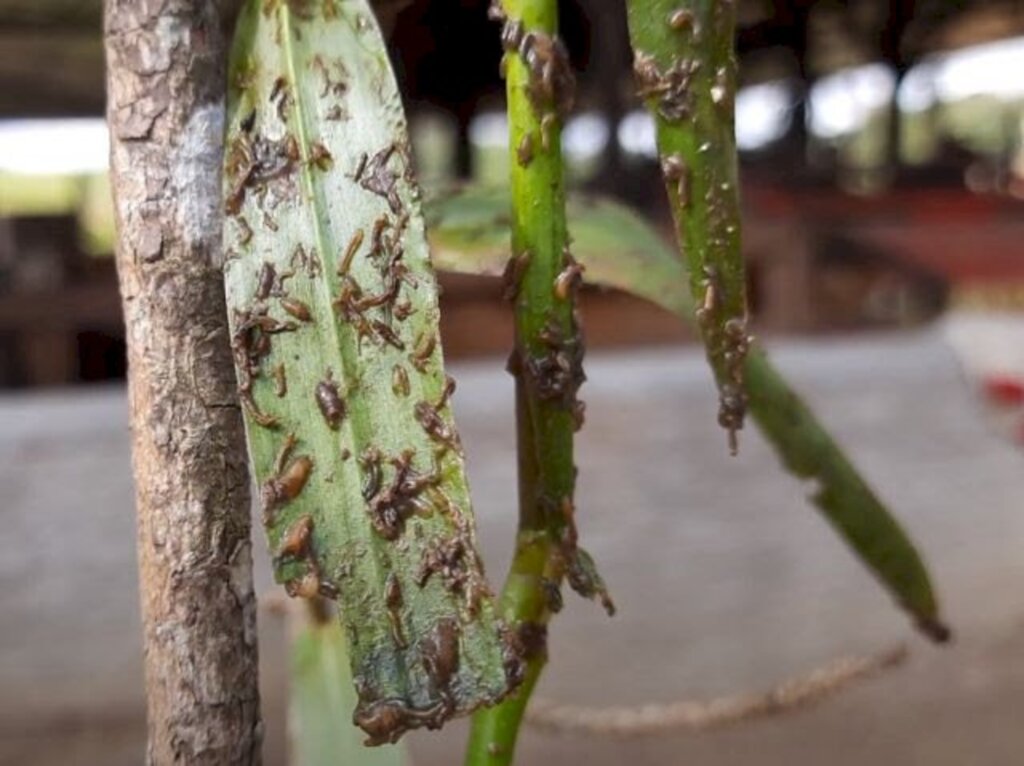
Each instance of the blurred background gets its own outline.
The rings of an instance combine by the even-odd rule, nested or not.
[[[845,652],[869,652],[903,638],[914,645],[909,665],[809,712],[698,737],[675,735],[621,742],[529,731],[523,741],[522,762],[750,764],[1015,764],[1024,748],[1018,713],[1024,704],[1024,470],[1024,4],[1018,0],[738,0],[741,85],[736,102],[750,299],[756,333],[918,539],[935,572],[959,641],[941,652],[925,646],[804,502],[806,489],[784,474],[753,429],[745,433],[740,457],[730,461],[714,421],[715,401],[700,351],[674,317],[620,293],[587,291],[582,299],[589,346],[588,423],[580,437],[581,527],[622,609],[612,622],[574,601],[552,630],[552,665],[539,693],[561,701],[598,705],[667,701],[760,688]],[[96,0],[0,0],[0,522],[0,763],[138,763],[142,758],[143,705],[124,377],[124,341],[112,252],[113,224],[108,183],[100,3]],[[401,0],[386,5],[393,59],[406,97],[420,178],[428,190],[463,180],[502,185],[509,169],[497,29],[486,17],[486,0]],[[563,0],[562,31],[579,76],[577,106],[562,135],[572,186],[626,201],[671,236],[650,121],[635,99],[623,4],[606,0]],[[456,400],[492,581],[501,580],[514,527],[514,470],[510,383],[499,362],[511,342],[511,317],[491,281],[443,276],[443,338],[461,388]],[[285,671],[282,620],[261,612],[268,763],[283,763]],[[410,736],[415,764],[455,763],[465,729],[457,725],[440,734]],[[257,562],[260,594],[271,590],[265,559]]]

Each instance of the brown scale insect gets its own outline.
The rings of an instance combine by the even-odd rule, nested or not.
[[[437,338],[435,334],[427,332],[421,332],[417,337],[412,351],[409,355],[409,359],[414,368],[421,373],[426,372],[437,343]]]
[[[292,99],[289,93],[287,80],[283,76],[277,78],[274,83],[269,98],[269,103],[276,103],[276,110],[278,117],[282,123],[286,123],[288,118],[287,112],[292,103]]]
[[[264,189],[268,183],[292,173],[299,158],[298,144],[293,135],[289,134],[279,140],[274,141],[261,136],[251,136],[247,133],[243,133],[230,140],[226,151],[225,170],[230,189],[225,204],[226,213],[236,215],[240,212],[248,189]]]
[[[275,393],[280,398],[284,397],[287,393],[287,383],[286,370],[283,362],[275,366],[273,373],[275,384]]]
[[[253,235],[253,230],[244,216],[238,215],[235,219],[239,229],[239,235],[238,240],[240,245],[245,246],[249,244]]]
[[[309,599],[319,595],[324,586],[320,579],[319,573],[313,568],[301,577],[287,581],[284,585],[287,594],[291,597],[296,597]]]
[[[276,429],[279,425],[279,419],[272,415],[261,410],[254,400],[251,391],[241,391],[239,395],[241,403],[253,420],[262,427],[270,429]]]
[[[410,394],[410,383],[408,375],[404,367],[400,364],[396,363],[392,369],[392,390],[395,395],[399,395],[405,397]]]
[[[294,274],[294,270],[298,268],[303,268],[311,279],[316,278],[321,272],[321,263],[316,248],[309,248],[308,250],[301,244],[297,244],[289,259],[289,264],[293,271],[285,276],[290,276]]]
[[[516,50],[522,59],[529,72],[528,94],[536,110],[543,111],[551,104],[559,115],[566,115],[571,111],[575,84],[575,78],[570,65],[567,49],[559,38],[538,30],[533,30],[522,35]]]
[[[566,248],[565,255],[566,265],[556,278],[554,284],[554,294],[560,300],[567,300],[575,294],[579,287],[582,281],[583,267],[572,256]]]
[[[292,523],[285,532],[277,551],[276,558],[279,562],[288,559],[304,559],[308,555],[314,523],[311,515],[305,514]]]
[[[375,491],[368,499],[368,510],[374,529],[386,540],[396,540],[403,531],[405,520],[416,512],[427,513],[430,508],[419,498],[426,490],[437,485],[440,480],[440,475],[437,469],[427,474],[421,474],[412,467],[413,451],[405,450],[398,457],[388,460],[395,470],[390,481],[385,487],[381,475],[375,477]],[[377,467],[379,472],[380,457],[378,453]],[[364,498],[366,494],[364,486]]]
[[[675,31],[693,30],[695,20],[692,12],[684,8],[678,8],[670,12],[667,21],[668,25]]]
[[[314,467],[313,459],[306,455],[300,455],[290,462],[288,460],[297,442],[294,434],[288,434],[276,459],[274,474],[261,485],[260,494],[263,507],[264,524],[273,523],[274,514],[277,509],[295,499],[303,490]]]
[[[548,609],[551,613],[555,614],[561,611],[564,605],[564,602],[560,586],[556,581],[548,578],[542,578],[541,583],[541,587],[544,593],[545,601]]]
[[[447,376],[445,387],[436,404],[425,401],[418,402],[414,408],[414,415],[417,421],[431,439],[440,444],[445,450],[450,449],[456,452],[461,452],[461,446],[458,435],[450,425],[445,421],[440,412],[448,403],[455,388],[455,381]]]
[[[393,328],[381,320],[372,320],[370,324],[377,335],[382,341],[400,351],[405,351],[405,344]]]
[[[282,308],[290,315],[303,322],[310,322],[312,318],[310,309],[308,305],[302,301],[291,297],[282,297],[280,301]]]
[[[382,456],[376,448],[368,447],[359,458],[359,462],[365,473],[363,485],[361,491],[364,500],[368,502],[379,492],[383,479],[381,467]]]
[[[437,576],[445,589],[452,593],[462,593],[466,601],[467,611],[471,614],[476,614],[480,604],[488,595],[489,591],[479,572],[479,563],[463,533],[449,538],[435,537],[424,546],[415,582],[422,589],[432,577]]]
[[[326,61],[323,56],[317,54],[312,60],[311,65],[321,76],[321,89],[319,93],[319,98],[324,98],[330,95],[340,98],[344,96],[348,89],[347,79],[348,73],[343,61],[339,58]]]
[[[660,71],[653,56],[644,52],[638,52],[634,60],[634,74],[637,81],[639,98],[656,100],[659,113],[666,120],[676,122],[688,118],[692,111],[692,97],[691,88],[693,80],[701,65],[699,60],[676,59],[670,68],[664,71]]]
[[[661,170],[664,177],[669,183],[675,183],[678,203],[683,210],[690,206],[690,173],[682,158],[677,154],[672,154],[664,157],[661,162]]]
[[[527,167],[533,159],[533,139],[531,133],[525,133],[522,137],[517,147],[516,151],[518,164],[522,167]]]
[[[326,378],[318,383],[314,392],[315,399],[322,416],[331,430],[337,430],[346,414],[346,405],[339,392],[337,384],[332,378],[332,374],[329,370]]]
[[[720,404],[718,416],[719,425],[727,430],[730,454],[736,456],[738,449],[738,443],[737,432],[742,429],[747,403],[747,398],[741,387],[735,383],[727,382],[720,386]]]
[[[515,300],[519,293],[521,282],[533,254],[528,250],[524,250],[506,262],[502,277],[503,287],[502,298],[510,302]]]
[[[257,276],[257,285],[255,293],[255,300],[260,301],[266,300],[273,294],[278,283],[276,270],[272,263],[264,261]]]
[[[712,265],[706,265],[702,268],[705,275],[703,281],[704,288],[704,295],[701,305],[696,309],[695,314],[698,323],[703,326],[710,322],[718,306],[718,297],[720,290],[717,271]]]
[[[364,229],[358,229],[350,240],[345,250],[343,257],[338,266],[337,273],[340,276],[346,275],[350,270],[352,262],[363,242],[364,238]]]
[[[360,156],[356,169],[353,175],[353,181],[360,182],[368,162],[368,154],[364,151]]]
[[[408,643],[404,633],[401,618],[401,609],[403,601],[400,583],[395,573],[391,572],[388,576],[385,583],[385,600],[393,639],[398,647],[403,649],[407,647]]]
[[[576,413],[576,392],[586,378],[582,370],[583,348],[577,337],[565,337],[560,326],[552,320],[541,330],[540,338],[547,349],[542,355],[532,355],[525,359],[525,369],[541,399],[560,402],[566,408]]]
[[[252,396],[252,381],[261,374],[262,359],[270,353],[270,336],[275,333],[297,330],[295,323],[283,323],[266,315],[266,306],[251,310],[243,311],[235,310],[235,329],[232,335],[231,346],[238,377],[238,391],[241,402],[255,422],[263,427],[274,428],[279,424],[275,417],[261,411]]]
[[[377,152],[369,161],[359,183],[363,188],[385,199],[393,214],[398,215],[402,213],[402,204],[396,186],[398,175],[388,167],[389,160],[395,152],[397,147],[392,144]]]
[[[330,152],[321,141],[318,140],[313,142],[310,148],[309,163],[315,166],[322,171],[329,171],[333,166],[333,157]]]
[[[552,141],[552,135],[556,127],[556,117],[552,112],[547,112],[542,116],[540,124],[541,148],[543,152],[548,153],[551,151]]]
[[[397,303],[393,306],[392,310],[394,318],[399,321],[405,321],[414,311],[411,301],[407,299]]]

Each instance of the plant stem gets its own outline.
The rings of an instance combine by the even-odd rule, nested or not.
[[[732,0],[628,0],[628,16],[638,91],[656,121],[661,168],[674,217],[678,241],[689,270],[690,287],[695,300],[698,324],[720,392],[719,422],[729,433],[730,450],[736,454],[736,432],[742,428],[747,403],[743,383],[743,362],[749,346],[744,267],[740,246],[740,216],[734,124],[734,99],[736,87],[736,61],[734,52],[735,4]]]
[[[242,424],[232,369],[221,267],[221,190],[226,48],[216,3],[107,0],[104,32],[107,61],[108,120],[111,134],[111,167],[117,223],[116,261],[126,323],[129,397],[135,482],[148,722],[147,763],[231,764],[240,766],[260,763],[261,726],[259,712],[256,611],[251,572],[249,483]]]
[[[559,121],[570,94],[571,76],[560,44],[554,46],[557,23],[556,0],[506,0],[503,4],[511,167],[513,265],[509,273],[509,292],[515,294],[515,345],[509,367],[516,379],[516,402],[520,516],[515,554],[500,602],[500,614],[518,638],[525,659],[524,680],[518,691],[499,705],[475,713],[466,759],[467,766],[511,764],[517,735],[525,707],[546,660],[546,626],[552,612],[552,592],[558,588],[575,553],[575,531],[572,518],[575,471],[572,446],[580,415],[575,393],[583,379],[581,366],[582,346],[574,310],[576,275],[568,250]],[[553,74],[545,91],[540,72],[546,64]]]

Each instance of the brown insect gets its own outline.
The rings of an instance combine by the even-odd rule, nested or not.
[[[346,413],[346,407],[344,401],[340,395],[337,384],[333,380],[329,371],[327,378],[318,383],[314,393],[317,404],[325,421],[332,430],[337,430]]]
[[[555,279],[554,286],[554,292],[556,297],[560,300],[567,300],[578,288],[582,280],[583,267],[567,253],[567,264]]]
[[[436,335],[429,333],[421,333],[417,338],[413,349],[409,356],[409,360],[416,369],[422,373],[426,372],[429,361],[435,349],[437,340]]]
[[[288,434],[275,462],[275,473],[263,483],[260,490],[265,525],[272,523],[276,509],[296,498],[302,491],[308,481],[314,466],[312,458],[306,455],[300,455],[290,462],[288,460],[297,442],[294,434]]]
[[[694,17],[692,12],[683,8],[679,8],[674,10],[669,14],[668,23],[671,28],[676,31],[680,31],[693,28],[694,24]]]
[[[405,351],[405,344],[393,328],[384,322],[379,320],[372,320],[371,325],[379,338],[386,343],[401,351]]]
[[[445,421],[440,412],[447,402],[447,395],[443,395],[436,405],[426,401],[419,401],[414,408],[414,415],[417,421],[431,439],[438,443],[444,448],[458,452],[462,448],[457,434],[451,426]],[[446,394],[450,394],[450,390],[446,388]]]
[[[368,503],[380,490],[382,479],[381,463],[382,457],[379,451],[372,447],[368,447],[359,458],[359,462],[365,473],[363,485],[361,491],[363,497]]]
[[[333,157],[323,143],[318,140],[313,142],[310,148],[309,163],[315,166],[322,171],[329,171],[333,165]]]
[[[284,397],[287,393],[287,383],[286,370],[283,362],[275,366],[273,373],[275,384],[275,392],[278,397]]]
[[[308,554],[314,523],[311,515],[305,514],[292,523],[285,532],[277,551],[277,556],[279,560],[287,558],[298,559],[305,558]]]
[[[306,322],[311,321],[311,314],[309,306],[301,300],[289,297],[283,297],[280,301],[282,308],[290,315],[301,321]]]
[[[517,147],[516,153],[518,162],[521,167],[527,167],[533,159],[533,139],[531,133],[525,133],[522,137]]]
[[[309,571],[301,577],[289,581],[285,583],[285,589],[288,595],[292,597],[307,598],[312,598],[321,593],[322,586],[318,572],[314,569]]]
[[[552,135],[556,128],[557,119],[554,113],[548,112],[543,115],[540,125],[541,147],[544,153],[550,153],[551,147]]]
[[[388,576],[385,583],[385,603],[387,608],[392,636],[398,648],[406,648],[408,643],[403,630],[400,611],[403,601],[400,583],[396,575],[392,572]]]
[[[251,240],[253,235],[253,231],[248,222],[244,216],[239,215],[235,218],[239,231],[239,243],[243,246],[248,245]]]
[[[392,390],[395,395],[408,396],[410,392],[410,383],[408,375],[404,367],[400,364],[396,363],[393,367],[392,372]]]
[[[356,169],[353,176],[353,181],[359,182],[361,179],[366,167],[368,160],[368,154],[364,151],[360,156]]]
[[[394,318],[400,322],[406,320],[414,311],[411,301],[407,299],[396,303],[392,308]]]
[[[277,285],[277,276],[275,267],[271,263],[264,261],[257,276],[257,285],[255,295],[256,300],[260,301],[265,300],[273,294]]]
[[[502,298],[507,301],[514,301],[518,295],[521,281],[529,264],[532,254],[530,250],[524,250],[506,262],[502,278],[503,286]]]
[[[399,215],[402,211],[402,204],[396,186],[398,175],[388,167],[389,161],[397,147],[393,143],[377,152],[368,162],[364,172],[359,181],[360,185],[367,190],[385,199],[394,215]]]
[[[361,246],[364,238],[364,229],[358,229],[350,240],[346,248],[342,259],[338,267],[337,272],[339,276],[343,276],[349,272],[353,259]]]
[[[676,192],[679,206],[685,210],[690,205],[690,173],[682,158],[677,153],[664,157],[661,163],[661,170],[666,181],[676,184]]]

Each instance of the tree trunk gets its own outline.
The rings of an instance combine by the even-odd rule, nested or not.
[[[148,708],[148,761],[153,764],[254,764],[260,761],[261,730],[257,677],[256,610],[251,571],[250,498],[244,442],[229,345],[222,280],[220,183],[226,60],[225,37],[215,3],[198,0],[106,0],[105,35],[112,175],[118,228],[117,262],[126,326]]]

